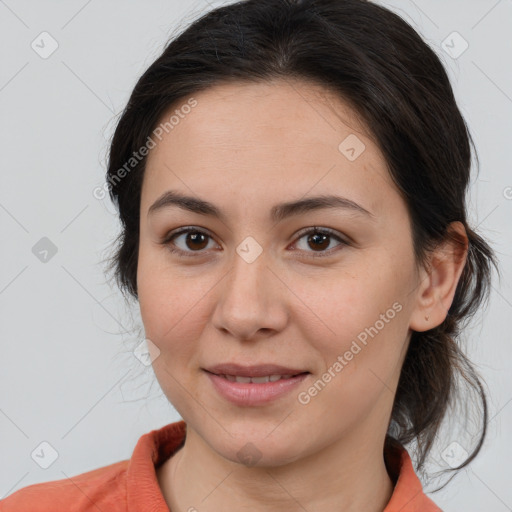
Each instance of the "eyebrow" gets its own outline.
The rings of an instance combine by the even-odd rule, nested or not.
[[[279,204],[272,207],[270,214],[270,219],[276,223],[292,216],[303,214],[322,209],[342,209],[347,210],[375,221],[375,215],[357,203],[347,198],[335,195],[322,195]],[[170,190],[166,192],[155,201],[150,207],[148,211],[148,215],[160,210],[174,206],[197,214],[215,217],[225,221],[226,217],[218,207],[207,201],[196,197],[184,195],[179,192]]]

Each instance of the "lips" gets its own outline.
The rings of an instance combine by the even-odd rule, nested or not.
[[[297,375],[310,372],[304,369],[287,367],[273,364],[268,364],[252,365],[248,366],[231,363],[225,363],[205,368],[205,371],[221,376],[224,376],[230,380],[240,378],[239,382],[251,382],[253,378],[257,379],[267,377],[272,381],[279,380],[279,378],[290,378]],[[246,380],[249,377],[251,381]]]
[[[250,366],[244,366],[232,364],[222,364],[203,370],[219,396],[237,406],[244,407],[264,406],[278,399],[283,399],[291,394],[310,375],[309,371],[270,364]]]

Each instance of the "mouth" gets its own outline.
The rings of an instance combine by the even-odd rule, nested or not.
[[[224,398],[240,406],[251,406],[262,405],[288,394],[306,378],[311,373],[308,371],[275,365],[244,366],[231,364],[226,364],[203,369],[219,394]]]
[[[291,378],[304,373],[311,373],[307,370],[268,363],[255,365],[241,365],[234,363],[223,363],[203,369],[210,373],[224,377],[233,382],[241,382],[245,383],[252,382],[257,383],[274,382],[281,379]]]
[[[287,374],[283,375],[279,374],[266,375],[257,377],[255,376],[247,376],[224,374],[210,372],[206,370],[208,372],[223,378],[231,382],[261,384],[271,382],[276,382],[282,380],[287,380],[297,376],[309,373],[310,372],[302,372],[295,374]]]

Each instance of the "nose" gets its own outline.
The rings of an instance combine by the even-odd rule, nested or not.
[[[257,338],[270,336],[284,329],[288,321],[288,310],[286,301],[290,293],[278,275],[278,271],[274,269],[263,251],[255,261],[249,262],[235,252],[233,256],[233,264],[228,273],[216,288],[216,302],[215,309],[212,319],[214,326],[225,334],[229,334],[234,338],[245,341]]]

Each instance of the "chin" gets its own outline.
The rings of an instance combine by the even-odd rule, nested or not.
[[[268,435],[275,426],[275,422],[272,428],[265,427],[260,429],[253,428],[254,435],[250,435],[244,432],[231,436],[222,429],[220,431],[221,438],[206,438],[205,441],[221,456],[227,460],[240,464],[247,467],[278,467],[292,462],[301,457],[297,452],[297,447],[298,443],[283,430],[280,435],[269,437]],[[225,427],[228,432],[230,427]]]

